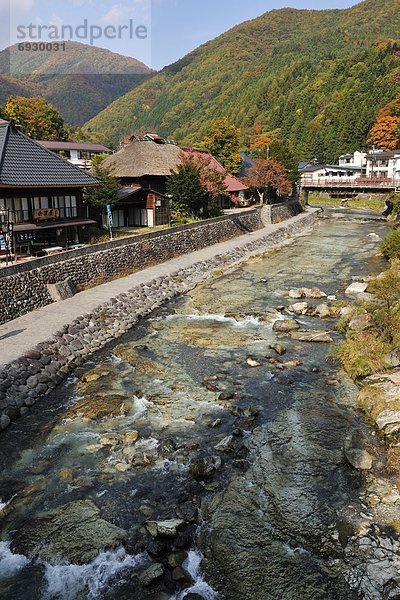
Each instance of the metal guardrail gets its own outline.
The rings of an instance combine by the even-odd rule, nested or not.
[[[355,179],[348,179],[342,178],[340,179],[320,179],[313,181],[311,180],[307,181],[303,180],[300,185],[304,188],[311,187],[338,187],[355,188],[353,189],[370,187],[371,188],[381,188],[383,189],[388,188],[393,189],[400,188],[400,179],[361,178]]]

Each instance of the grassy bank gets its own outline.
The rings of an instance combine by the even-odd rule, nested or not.
[[[309,196],[309,203],[312,205],[327,207],[345,207],[353,209],[370,210],[380,213],[384,212],[385,204],[385,200],[381,199],[361,199],[351,198],[343,202],[343,199],[337,198],[324,198]]]
[[[348,374],[354,379],[362,378],[386,370],[389,364],[388,359],[389,353],[400,347],[400,229],[393,229],[381,244],[381,250],[388,260],[388,269],[368,283],[367,292],[370,296],[357,302],[340,320],[337,327],[340,332],[345,334],[346,338],[338,347],[337,354]]]

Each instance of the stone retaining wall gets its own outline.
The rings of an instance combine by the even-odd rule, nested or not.
[[[0,323],[8,321],[51,303],[52,299],[46,285],[69,279],[80,289],[96,283],[103,283],[117,276],[134,272],[155,264],[169,260],[176,256],[192,252],[213,244],[259,229],[263,226],[259,207],[249,211],[151,233],[121,239],[39,259],[34,261],[8,267],[0,270],[0,297],[5,300],[0,303]]]
[[[69,374],[92,354],[104,346],[110,341],[118,338],[128,331],[142,318],[164,303],[196,286],[199,282],[212,278],[216,271],[232,269],[251,256],[260,254],[272,248],[282,246],[294,237],[312,226],[317,212],[313,211],[259,239],[251,241],[245,246],[196,264],[191,267],[157,279],[148,285],[141,285],[112,299],[98,308],[93,313],[83,315],[72,322],[63,326],[52,338],[40,344],[19,359],[5,366],[0,372],[0,429],[4,429],[20,416],[25,414],[36,402],[48,394]]]
[[[103,283],[117,276],[134,272],[183,254],[189,253],[243,234],[260,229],[263,225],[280,222],[300,213],[302,209],[298,202],[293,201],[282,204],[249,210],[201,222],[180,226],[165,230],[138,235],[38,259],[34,261],[11,266],[0,270],[0,297],[6,299],[0,305],[0,323],[9,321],[53,302],[46,285],[69,279],[80,289],[98,283]]]
[[[303,212],[303,208],[299,200],[294,200],[292,201],[286,202],[262,207],[261,212],[261,219],[264,225],[271,224],[275,224],[280,223],[299,214]]]

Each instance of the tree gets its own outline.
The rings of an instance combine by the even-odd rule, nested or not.
[[[400,145],[400,95],[395,100],[389,103],[379,111],[376,121],[370,132],[368,143],[382,150],[388,151],[397,149]]]
[[[240,129],[234,125],[229,123],[228,118],[224,117],[215,121],[211,128],[210,133],[204,140],[204,145],[211,153],[226,169],[229,173],[237,174],[240,170],[242,163],[242,159],[239,152],[240,144]]]
[[[294,189],[300,178],[300,173],[298,169],[298,164],[290,148],[287,140],[280,137],[280,130],[278,129],[274,131],[260,134],[253,139],[250,145],[250,152],[253,157],[265,159],[272,159],[286,168],[287,172],[287,179],[291,182]]]
[[[168,179],[168,192],[172,197],[172,204],[176,211],[182,214],[187,213],[198,216],[208,216],[213,202],[220,196],[226,194],[226,188],[225,181],[226,173],[218,170],[212,167],[212,157],[208,154],[187,151],[180,154],[180,163],[175,171],[171,171],[171,175]]]
[[[54,106],[42,98],[27,98],[20,96],[15,96],[8,99],[3,110],[4,118],[15,123],[16,125],[21,127],[22,132],[34,139],[59,140],[68,140],[68,132],[63,118]]]
[[[117,199],[117,193],[120,187],[118,180],[114,175],[112,169],[103,166],[103,162],[107,156],[105,155],[99,155],[98,157],[94,157],[92,164],[92,172],[99,180],[99,186],[95,187],[85,188],[84,193],[84,201],[102,211],[104,211],[108,205],[112,205],[116,203]]]
[[[292,191],[292,185],[287,176],[287,170],[279,163],[271,159],[256,159],[252,168],[248,172],[245,182],[252,190],[258,194],[262,205],[266,193],[269,202],[276,200],[279,197],[286,196]]]
[[[172,170],[167,182],[167,191],[172,197],[171,206],[172,210],[182,214],[191,215],[199,215],[208,205],[209,195],[203,186],[201,179],[200,168],[192,161],[182,161],[176,168],[176,170]]]

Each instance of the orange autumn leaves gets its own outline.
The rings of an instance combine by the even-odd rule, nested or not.
[[[370,132],[370,136],[368,142],[370,145],[382,150],[389,151],[398,149],[400,146],[400,96],[397,96],[395,100],[387,104],[384,108],[379,111],[376,121]]]

